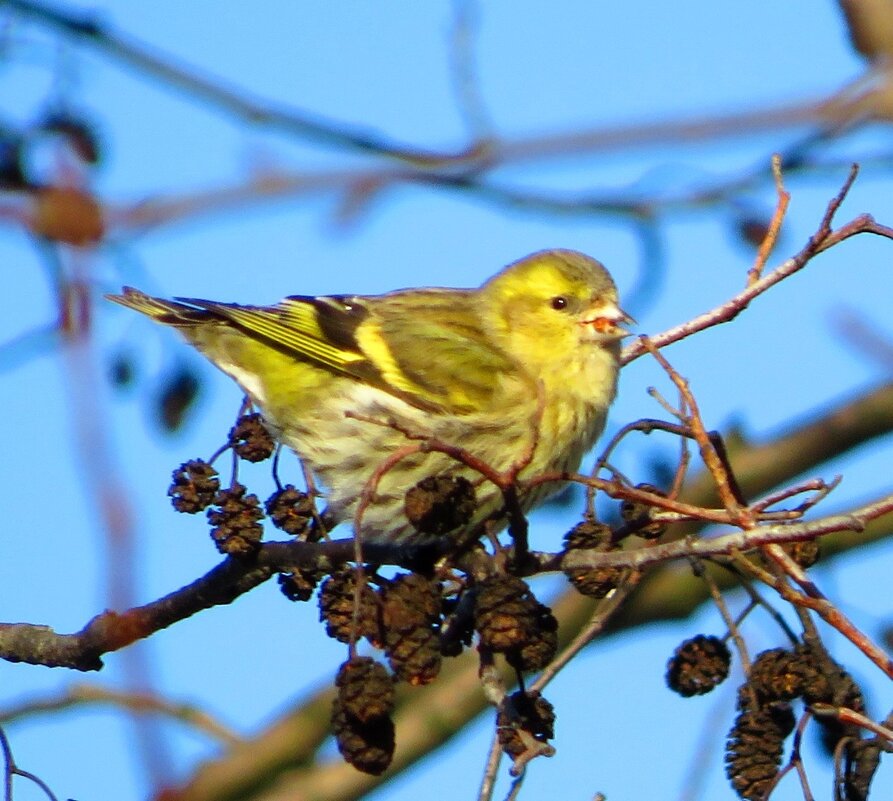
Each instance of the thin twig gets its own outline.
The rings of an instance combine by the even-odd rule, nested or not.
[[[0,751],[3,755],[4,761],[4,801],[12,801],[13,777],[20,776],[31,781],[39,787],[51,801],[59,801],[46,783],[34,774],[24,770],[17,766],[14,759],[9,741],[4,730],[0,726]]]
[[[692,560],[692,565],[695,573],[706,585],[714,604],[719,612],[736,647],[741,664],[746,673],[749,669],[750,663],[748,648],[740,631],[737,620],[732,616],[717,584],[710,575],[704,564],[698,560]],[[752,608],[752,603],[748,608]]]
[[[509,791],[505,798],[505,801],[515,801],[518,797],[521,791],[526,774],[526,770],[522,770],[518,776],[514,780],[511,784]]]
[[[675,499],[681,494],[688,472],[691,460],[691,454],[688,437],[679,437],[679,443],[680,453],[677,466],[671,486],[668,492],[668,497]]]
[[[839,485],[842,477],[838,475],[830,482],[826,482],[822,479],[810,479],[795,485],[788,487],[766,496],[753,504],[750,509],[759,512],[763,512],[768,508],[797,495],[809,492],[815,493],[798,507],[797,512],[804,513],[819,503]]]
[[[541,673],[529,689],[532,692],[541,692],[580,651],[602,632],[641,579],[642,573],[630,573],[608,598],[601,602],[587,624],[577,634],[574,638],[552,661]]]
[[[540,565],[542,569],[580,568],[585,567],[591,568],[613,566],[641,569],[660,562],[692,556],[728,556],[747,552],[764,545],[811,541],[821,536],[842,531],[859,531],[869,521],[893,511],[893,495],[889,495],[880,500],[841,515],[833,515],[810,521],[760,526],[747,531],[739,531],[707,539],[681,540],[663,543],[651,548],[603,552],[592,550],[574,550],[553,561],[553,554],[544,555]],[[771,583],[772,576],[764,571],[759,579]]]
[[[607,467],[610,457],[621,441],[634,432],[639,432],[649,436],[653,431],[662,431],[674,434],[684,440],[688,433],[681,425],[661,420],[646,418],[625,425],[613,435],[603,449],[591,471],[590,475],[594,478]],[[589,511],[590,515],[594,517],[594,503],[597,487],[589,484],[586,488],[586,506]],[[676,496],[671,493],[671,498]]]
[[[232,746],[243,742],[243,738],[207,713],[190,704],[176,703],[163,698],[145,693],[127,692],[86,684],[72,684],[56,696],[22,702],[15,706],[0,709],[0,725],[38,714],[53,712],[74,707],[95,704],[107,704],[125,708],[138,713],[153,713],[162,715],[204,732],[228,746]]]
[[[498,770],[502,757],[502,750],[499,740],[498,733],[494,733],[488,753],[477,801],[492,801]]]
[[[716,446],[715,441],[705,427],[696,401],[686,380],[674,369],[651,341],[646,337],[640,337],[642,344],[658,362],[676,386],[684,400],[688,413],[683,422],[689,426],[698,445],[702,460],[713,478],[717,490],[725,508],[736,520],[737,524],[747,528],[752,524],[752,519],[741,505],[737,483],[731,478],[732,474],[728,469]]]
[[[770,616],[784,633],[788,639],[792,646],[796,646],[799,641],[798,637],[784,618],[761,594],[746,577],[741,576],[741,586],[751,599],[751,603],[748,607],[748,611],[753,607],[759,606]],[[729,565],[723,565],[728,569],[736,569]]]
[[[264,125],[329,145],[349,148],[426,165],[461,165],[468,157],[467,153],[439,154],[404,147],[299,110],[263,102],[229,88],[220,81],[202,76],[105,25],[93,14],[78,14],[31,0],[3,0],[3,4],[18,13],[100,50],[115,59],[249,123]],[[495,143],[487,161],[501,163],[540,159],[581,152],[611,153],[615,150],[658,143],[696,141],[739,136],[761,130],[790,126],[839,124],[850,107],[838,101],[839,96],[850,97],[852,89],[832,96],[779,107],[710,118],[677,120],[647,124],[622,125],[567,133],[528,137]]]
[[[709,311],[695,317],[684,323],[648,337],[655,348],[662,348],[708,328],[731,321],[747,308],[754,299],[763,294],[770,288],[804,268],[814,256],[838,244],[848,238],[864,233],[870,233],[893,239],[893,228],[877,223],[870,214],[862,214],[834,231],[830,230],[830,222],[850,188],[857,172],[854,168],[838,195],[830,202],[819,227],[799,253],[728,300]],[[625,348],[621,357],[621,364],[625,365],[643,355],[647,350],[640,339]]]
[[[766,234],[761,243],[753,266],[748,270],[746,286],[752,286],[761,276],[770,255],[776,244],[790,201],[790,193],[785,190],[783,180],[781,158],[778,154],[774,154],[771,161],[777,196],[777,205]]]
[[[817,614],[827,623],[838,631],[889,677],[893,679],[893,659],[852,623],[847,616],[820,594],[816,595],[798,592],[786,582],[782,576],[766,582],[776,590],[783,599],[798,608],[811,610]]]

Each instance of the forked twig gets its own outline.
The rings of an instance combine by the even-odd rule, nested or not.
[[[662,348],[711,327],[731,321],[749,306],[751,302],[769,289],[802,269],[818,254],[827,250],[848,238],[864,233],[869,233],[893,239],[893,228],[877,223],[870,214],[860,215],[834,231],[831,227],[833,218],[849,191],[858,173],[858,166],[852,165],[850,172],[840,191],[829,203],[818,228],[799,252],[728,300],[706,312],[658,334],[649,335],[649,339],[655,348]],[[620,362],[625,365],[642,356],[647,350],[642,341],[638,340],[624,349]]]

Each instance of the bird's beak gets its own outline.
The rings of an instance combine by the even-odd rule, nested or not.
[[[601,303],[589,310],[585,317],[579,324],[587,327],[601,338],[606,339],[620,339],[631,335],[630,331],[623,327],[623,324],[635,324],[635,320],[627,313],[621,309],[614,303]]]

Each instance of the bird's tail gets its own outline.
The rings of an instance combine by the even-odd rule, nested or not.
[[[123,294],[119,295],[108,294],[104,297],[109,300],[139,312],[160,323],[180,327],[187,327],[208,321],[209,315],[207,311],[181,302],[154,297],[134,288],[125,286],[122,290]]]

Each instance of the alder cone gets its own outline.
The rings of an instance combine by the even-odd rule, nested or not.
[[[517,577],[500,575],[487,578],[478,585],[474,614],[475,627],[479,634],[481,644],[495,652],[505,654],[509,662],[518,669],[527,671],[541,669],[553,658],[557,649],[557,622],[549,608],[539,603],[526,583]]]
[[[277,578],[281,593],[291,601],[297,602],[309,601],[321,576],[316,571],[293,567],[291,571],[280,573]]]
[[[483,645],[496,652],[504,653],[510,650],[522,647],[530,641],[538,611],[538,604],[526,582],[514,576],[492,576],[479,583],[475,609],[475,625]]]
[[[264,516],[256,495],[247,493],[247,489],[243,484],[235,483],[230,487],[217,493],[214,500],[214,505],[207,510],[207,518],[212,527],[211,535],[219,552],[239,558],[247,558],[253,556],[258,550],[263,533],[263,527],[259,522]]]
[[[299,490],[293,485],[289,484],[275,492],[268,498],[265,504],[265,511],[274,526],[292,536],[301,537],[308,533],[309,526],[313,519],[314,507],[313,499],[306,493]]]
[[[430,476],[419,482],[407,491],[404,501],[404,511],[408,520],[419,533],[434,536],[443,536],[469,522],[472,518],[477,507],[474,487],[470,481],[464,477]]]
[[[528,748],[521,733],[525,732],[541,743],[554,738],[554,723],[556,718],[553,705],[538,693],[518,691],[504,699],[497,712],[497,734],[500,745],[505,753],[514,760],[526,752]]]
[[[731,655],[725,643],[718,637],[699,634],[682,642],[668,662],[666,676],[666,681],[670,689],[685,697],[704,694],[712,690],[728,676]]]
[[[398,678],[414,685],[429,684],[438,674],[441,666],[440,637],[441,590],[440,585],[419,574],[400,574],[382,589],[382,627],[384,631],[384,646],[392,669]]]
[[[563,572],[577,591],[586,596],[599,599],[604,598],[619,585],[626,573],[626,569],[622,567],[574,568],[563,568]],[[612,531],[609,526],[585,519],[567,532],[564,538],[565,555],[576,550],[594,550],[605,552],[619,549],[612,541]]]
[[[420,686],[428,684],[436,678],[440,671],[442,663],[439,634],[431,628],[420,628],[407,632],[385,632],[385,649],[389,663],[397,678],[414,686]]]
[[[328,636],[348,644],[354,634],[356,638],[364,636],[374,644],[380,643],[380,634],[377,621],[378,615],[378,606],[375,594],[368,585],[364,584],[360,597],[360,607],[356,625],[358,631],[354,632],[354,611],[356,578],[354,569],[349,568],[335,572],[323,581],[319,594],[320,620],[325,623]]]
[[[266,460],[272,455],[276,447],[275,441],[266,427],[260,414],[254,413],[241,416],[229,433],[229,442],[236,454],[242,459],[254,463]]]
[[[345,760],[359,771],[373,775],[379,775],[387,769],[393,758],[395,743],[395,733],[393,721],[387,715],[371,718],[364,722],[345,711],[340,699],[336,698],[333,704],[332,721],[332,729],[339,751]]]
[[[217,470],[209,463],[200,459],[186,461],[173,471],[171,484],[167,493],[171,500],[173,507],[181,513],[194,514],[205,509],[212,504],[220,488],[220,484]]]
[[[767,707],[745,708],[740,712],[729,734],[726,749],[726,774],[738,795],[747,801],[761,801],[779,769],[783,752],[784,740],[794,728],[795,720],[790,708],[784,704]]]
[[[394,683],[384,666],[369,657],[356,657],[345,662],[340,666],[335,682],[341,707],[345,713],[364,723],[376,718],[391,714],[394,707]]]
[[[550,608],[542,604],[538,604],[535,620],[526,643],[515,650],[507,653],[506,657],[510,664],[523,672],[533,672],[541,670],[547,666],[556,655],[558,647],[558,622],[552,613]]]

